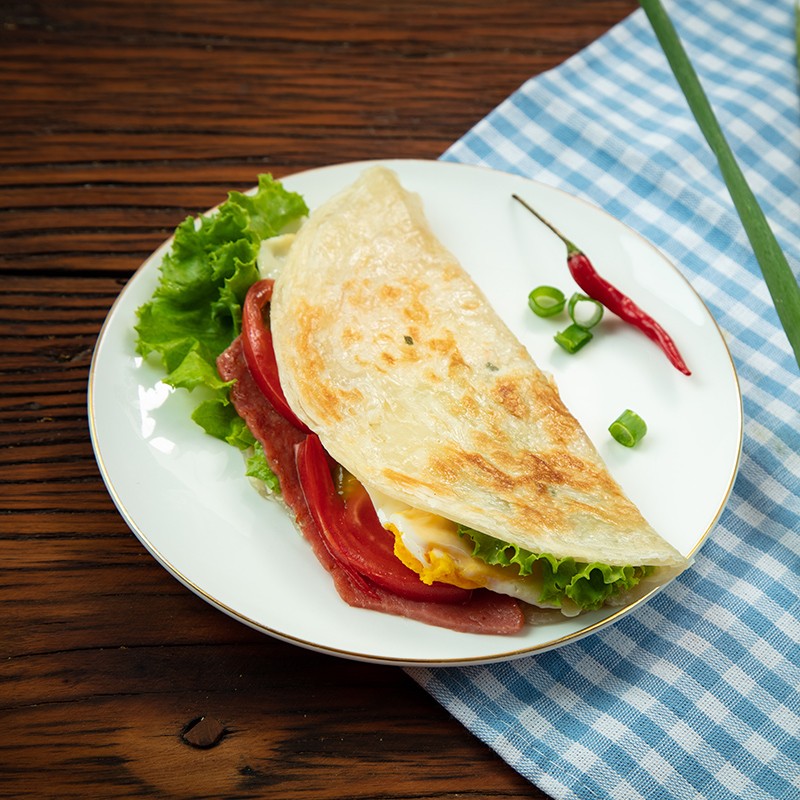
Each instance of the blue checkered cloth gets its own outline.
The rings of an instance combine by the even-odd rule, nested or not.
[[[485,165],[561,187],[602,207],[660,247],[700,293],[726,336],[740,377],[745,413],[744,450],[731,500],[690,569],[649,602],[599,633],[551,651],[510,662],[464,668],[413,669],[408,672],[453,714],[524,776],[556,799],[800,798],[800,577],[800,375],[749,244],[715,163],[641,9],[557,69],[529,80],[445,153],[443,159]],[[800,261],[800,98],[795,57],[793,0],[675,0],[665,3],[733,149],[795,272]]]

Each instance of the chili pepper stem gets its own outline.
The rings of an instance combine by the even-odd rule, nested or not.
[[[562,233],[550,222],[542,216],[523,199],[513,192],[512,197],[522,205],[540,221],[545,225],[559,238],[563,241],[567,248],[568,256],[580,254],[583,252],[577,246]]]

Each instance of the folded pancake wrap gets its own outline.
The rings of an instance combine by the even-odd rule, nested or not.
[[[652,565],[671,575],[687,566],[688,560],[653,530],[613,478],[581,426],[565,406],[551,377],[541,371],[454,256],[436,238],[426,221],[420,197],[403,189],[394,171],[378,166],[368,168],[354,184],[316,209],[298,233],[276,283],[271,308],[271,324],[277,363],[286,398],[297,415],[317,434],[328,452],[367,487],[536,553],[614,565]]]

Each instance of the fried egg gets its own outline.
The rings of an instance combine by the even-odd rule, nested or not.
[[[437,581],[468,589],[485,588],[495,592],[511,596],[531,604],[540,605],[541,582],[536,575],[521,577],[516,566],[490,565],[472,555],[473,547],[470,540],[459,535],[456,523],[441,516],[414,508],[375,489],[366,486],[381,524],[395,536],[394,553],[403,563],[419,575],[421,580],[427,584]]]

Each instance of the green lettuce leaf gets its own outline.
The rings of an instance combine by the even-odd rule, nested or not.
[[[209,434],[241,449],[252,447],[255,440],[229,401],[230,384],[221,380],[216,369],[216,359],[241,331],[242,304],[248,289],[258,278],[257,258],[261,241],[282,232],[285,228],[309,213],[301,195],[287,190],[269,175],[260,175],[256,192],[252,196],[230,191],[227,201],[209,215],[186,219],[176,229],[171,247],[162,260],[158,284],[151,299],[137,310],[136,349],[141,356],[158,358],[165,371],[165,382],[177,388],[201,392],[191,418]],[[264,458],[263,468],[269,469]]]
[[[263,447],[259,442],[255,442],[253,446],[253,454],[247,459],[246,466],[246,475],[257,479],[265,483],[272,492],[280,494],[280,485],[278,479],[268,464]]]
[[[242,303],[248,288],[259,278],[256,261],[261,241],[277,234],[285,227],[309,212],[301,196],[286,190],[268,175],[261,175],[254,196],[231,192],[226,202],[210,215],[186,219],[176,230],[171,248],[162,261],[158,285],[151,300],[138,310],[137,351],[145,356],[153,352],[161,356],[168,371],[174,371],[190,350],[194,350],[211,364],[240,332]]]
[[[242,450],[254,445],[255,439],[244,421],[236,412],[233,406],[225,396],[202,401],[192,413],[192,419],[197,424],[208,434]]]
[[[540,601],[560,608],[566,597],[583,610],[594,610],[601,607],[607,599],[635,587],[642,578],[650,574],[653,568],[645,566],[613,566],[597,562],[587,564],[578,562],[571,558],[558,559],[549,554],[537,554],[459,524],[459,535],[468,537],[473,543],[473,556],[489,564],[517,569],[520,576],[536,574],[543,580]]]

